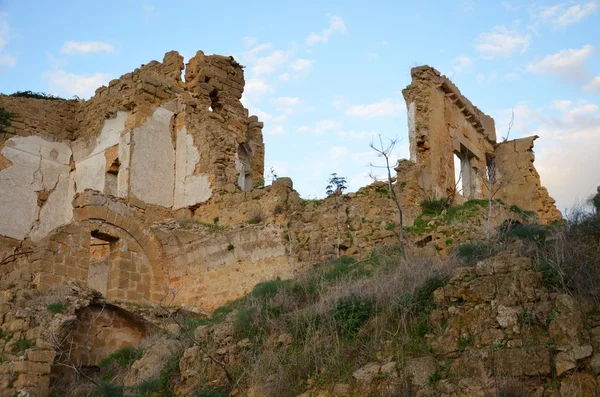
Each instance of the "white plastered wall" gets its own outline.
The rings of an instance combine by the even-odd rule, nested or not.
[[[175,151],[170,131],[170,121],[175,113],[159,106],[142,126],[133,130],[132,142],[133,146],[129,175],[130,183],[130,192],[137,198],[147,203],[172,208],[174,201],[175,175]]]
[[[104,154],[107,149],[120,143],[122,135],[125,129],[125,121],[129,113],[124,111],[118,111],[116,117],[111,119],[105,120],[101,133],[92,144],[86,140],[82,140],[76,141],[73,145],[73,155],[76,169],[75,178],[77,192],[82,192],[86,189],[92,189],[104,192],[106,165],[106,159]],[[126,191],[127,182],[119,178],[117,191],[120,192]],[[121,146],[119,149],[119,157],[121,161]]]
[[[69,222],[72,217],[72,207],[71,202],[74,192],[73,179],[70,170],[71,149],[66,143],[49,141],[37,136],[24,137],[18,136],[8,139],[0,153],[13,164],[0,172],[0,235],[22,240],[29,236],[34,241],[38,241],[51,230]],[[38,193],[45,190],[46,200],[38,204]]]
[[[185,127],[177,131],[175,165],[175,177],[174,208],[177,209],[197,204],[208,200],[212,195],[212,190],[210,184],[209,178],[207,174],[194,174],[197,165],[200,159],[200,153],[194,144],[192,135],[187,133],[187,129]]]

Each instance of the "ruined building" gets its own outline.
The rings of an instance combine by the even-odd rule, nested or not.
[[[94,298],[84,300],[71,336],[73,346],[78,346],[79,328],[91,329],[90,319],[105,319],[94,347],[74,355],[80,364],[97,365],[100,358],[122,346],[139,344],[147,330],[118,306],[123,302],[150,306],[171,295],[170,304],[196,311],[207,311],[247,293],[256,283],[277,277],[290,278],[297,272],[338,252],[361,256],[377,245],[396,241],[397,212],[384,183],[376,183],[344,196],[337,212],[333,200],[301,200],[289,178],[278,178],[271,186],[262,187],[264,167],[263,124],[240,103],[245,83],[243,67],[232,58],[198,53],[184,67],[183,58],[176,52],[168,52],[162,63],[153,61],[113,81],[88,100],[56,100],[0,96],[0,106],[17,115],[7,133],[0,134],[0,290],[18,289],[18,294],[2,296],[0,326],[17,338],[38,338],[29,365],[15,371],[21,374],[12,387],[34,388],[47,383],[46,370],[56,355],[43,324],[29,330],[20,308],[30,300],[29,288],[45,294],[72,282],[97,290],[113,309],[93,305]],[[427,199],[449,199],[456,204],[474,198],[497,198],[536,213],[539,220],[546,223],[562,218],[533,168],[533,137],[498,143],[493,120],[471,104],[447,78],[425,66],[412,69],[412,83],[404,90],[409,118],[410,159],[398,162],[396,187],[404,207],[405,225],[410,227],[421,212],[420,202]],[[426,228],[426,235],[408,232],[409,246],[424,252],[445,254],[453,242],[477,238],[476,233],[447,236]],[[494,225],[513,215],[501,208],[495,212]],[[494,171],[493,183],[487,182],[490,169]]]
[[[71,279],[83,282],[110,298],[141,302],[159,299],[170,287],[179,290],[179,303],[204,309],[235,297],[261,280],[275,276],[290,277],[298,266],[320,260],[329,253],[322,245],[327,216],[313,216],[321,211],[314,203],[301,201],[289,179],[282,178],[268,188],[253,189],[263,180],[264,164],[263,124],[240,104],[244,86],[243,67],[230,57],[207,56],[200,52],[187,63],[182,81],[183,58],[174,51],[166,54],[162,63],[154,61],[98,89],[90,100],[48,100],[2,96],[0,105],[17,114],[9,134],[3,134],[0,143],[0,231],[6,256],[25,242],[33,251],[29,257],[37,288],[43,291]],[[410,160],[400,161],[397,168],[400,192],[410,225],[419,212],[419,203],[425,199],[453,198],[455,204],[473,198],[495,197],[536,213],[543,223],[561,218],[533,165],[533,137],[498,143],[493,119],[482,112],[460,93],[451,81],[429,66],[412,69],[412,83],[403,91],[408,107]],[[385,197],[375,201],[359,193],[350,195],[344,222],[357,232],[366,227],[354,223],[378,216],[394,219],[394,210]],[[374,244],[378,239],[376,235],[369,244],[355,237],[342,245],[350,254]],[[180,226],[194,223],[222,231],[218,237],[206,235],[209,231],[187,230]],[[487,172],[492,165],[496,171],[495,184],[488,183]],[[376,224],[368,228],[370,234],[381,232]],[[238,283],[233,293],[231,281]]]

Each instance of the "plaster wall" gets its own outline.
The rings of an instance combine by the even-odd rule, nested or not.
[[[190,206],[204,202],[212,196],[212,191],[208,174],[195,172],[200,159],[201,155],[193,140],[193,136],[187,132],[185,127],[177,131],[175,162],[175,172],[174,209],[177,209]]]
[[[73,187],[70,169],[71,150],[67,144],[59,142],[52,142],[38,136],[30,136],[26,137],[16,136],[6,141],[0,153],[11,164],[0,171],[0,215],[0,234],[9,237],[22,240],[29,236],[35,241],[39,241],[43,235],[52,229],[66,223],[70,220],[72,212],[70,202],[73,192]]]
[[[150,204],[160,205],[166,207],[172,207],[174,202],[175,174],[175,151],[170,129],[171,119],[175,113],[159,106],[142,126],[133,130],[133,151],[131,159],[130,178],[130,191],[138,199]]]
[[[128,112],[123,111],[119,111],[114,118],[105,120],[100,135],[90,141],[90,139],[83,138],[73,143],[73,154],[76,171],[75,175],[76,191],[81,193],[86,189],[92,189],[104,192],[106,167],[106,159],[104,154],[107,149],[119,144],[121,136],[125,129],[125,122],[128,116]],[[118,189],[123,187],[118,185]]]

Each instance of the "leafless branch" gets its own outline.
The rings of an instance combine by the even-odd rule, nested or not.
[[[389,194],[395,203],[399,213],[399,242],[404,261],[407,261],[407,257],[404,245],[403,215],[402,207],[394,189],[393,188],[393,181],[389,162],[390,156],[398,140],[397,139],[389,139],[389,144],[385,148],[381,135],[379,135],[379,147],[371,140],[370,146],[378,155],[380,157],[384,157],[386,166]]]

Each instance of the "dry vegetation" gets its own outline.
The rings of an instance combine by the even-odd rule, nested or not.
[[[596,309],[600,308],[600,216],[578,211],[573,213],[568,222],[549,226],[534,224],[510,224],[498,231],[494,239],[462,245],[447,260],[415,258],[405,263],[398,247],[390,246],[373,250],[367,259],[359,262],[346,256],[322,264],[294,280],[275,280],[258,284],[248,296],[216,310],[211,318],[179,319],[179,323],[191,333],[199,326],[231,324],[235,341],[245,341],[244,346],[226,366],[234,381],[228,382],[221,368],[205,361],[194,378],[197,383],[194,395],[198,397],[228,396],[233,390],[253,388],[262,395],[283,397],[296,396],[311,386],[349,383],[354,371],[369,362],[379,359],[395,361],[400,369],[409,358],[431,353],[427,335],[431,332],[430,313],[436,307],[431,298],[433,291],[443,285],[456,266],[472,266],[478,261],[502,251],[516,251],[533,258],[548,288],[573,294],[592,303]],[[126,395],[149,396],[173,395],[179,384],[179,356],[175,356],[164,368],[160,379],[150,380],[139,387],[126,390],[107,383],[101,396]],[[498,379],[498,395],[524,395],[518,383],[511,379]],[[386,396],[412,396],[410,383],[395,382],[401,385],[385,391]],[[211,352],[217,351],[219,346],[208,338],[204,350]]]

